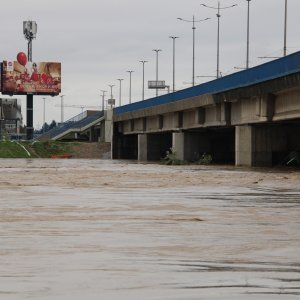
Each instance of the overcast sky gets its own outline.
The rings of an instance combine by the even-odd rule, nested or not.
[[[2,0],[0,12],[1,32],[0,60],[15,60],[18,52],[27,52],[27,43],[23,36],[22,28],[24,20],[35,20],[38,25],[37,39],[33,41],[33,61],[56,61],[62,63],[62,93],[64,97],[65,105],[101,106],[101,90],[110,91],[109,84],[114,84],[113,94],[119,104],[119,78],[123,78],[122,87],[122,104],[127,104],[129,100],[129,74],[125,72],[132,69],[132,102],[142,100],[142,64],[138,61],[143,60],[149,61],[145,66],[145,80],[155,80],[156,56],[152,49],[163,49],[159,54],[159,79],[172,86],[172,41],[169,36],[174,35],[180,37],[176,41],[176,89],[183,89],[191,86],[192,76],[192,24],[177,20],[178,16],[191,21],[194,14],[196,20],[211,18],[210,20],[196,24],[195,76],[214,76],[216,72],[217,26],[216,11],[200,6],[201,2],[211,6],[217,6],[218,0],[83,0]],[[285,0],[251,0],[250,5],[250,67],[269,61],[258,57],[269,56],[283,56],[284,20],[284,8]],[[220,70],[223,76],[240,70],[236,68],[245,67],[246,57],[247,0],[220,0],[221,6],[239,5],[222,11],[220,21]],[[288,54],[300,50],[300,33],[299,18],[300,0],[288,0],[288,29],[287,40]],[[60,106],[60,97],[46,97],[46,122],[50,122],[54,119],[59,122],[61,117]],[[34,96],[34,127],[42,127],[43,97]],[[80,108],[64,107],[64,120],[70,118],[81,112]],[[26,97],[18,96],[22,101],[23,116],[26,122]],[[155,91],[146,89],[145,98],[155,97]],[[195,83],[199,83],[213,79],[209,77],[198,77]]]

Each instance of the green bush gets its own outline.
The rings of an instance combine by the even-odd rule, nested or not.
[[[170,148],[170,150],[166,152],[166,155],[163,159],[162,157],[162,162],[167,165],[180,165],[187,164],[187,162],[183,160],[178,159],[176,151],[173,150],[175,149]]]

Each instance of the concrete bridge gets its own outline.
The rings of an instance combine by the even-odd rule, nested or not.
[[[300,151],[300,51],[290,55],[271,62],[193,87],[169,94],[123,106],[114,109],[112,148],[112,157],[118,159],[158,160],[166,155],[166,151],[172,148],[176,151],[178,159],[193,161],[198,159],[204,152],[211,154],[215,162],[252,166],[269,166],[278,164],[287,159],[290,153]]]

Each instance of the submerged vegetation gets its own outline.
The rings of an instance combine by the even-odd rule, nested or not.
[[[160,160],[165,164],[168,165],[180,165],[187,164],[187,161],[185,161],[178,159],[176,151],[173,150],[175,149],[169,148],[171,149],[166,152],[166,156]]]
[[[193,161],[189,162],[185,160],[180,160],[177,155],[176,150],[175,152],[173,148],[169,148],[171,149],[166,152],[166,156],[160,160],[165,164],[168,165],[180,165],[193,164],[206,165],[211,164],[213,160],[211,155],[206,153],[203,153],[199,158],[199,156]]]

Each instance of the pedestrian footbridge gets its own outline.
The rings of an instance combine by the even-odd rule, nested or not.
[[[110,128],[111,124],[111,111],[90,111],[88,110],[72,118],[38,137],[37,140],[43,141],[52,140],[76,140],[99,141],[110,141],[111,132]],[[108,139],[106,135],[110,136]]]

